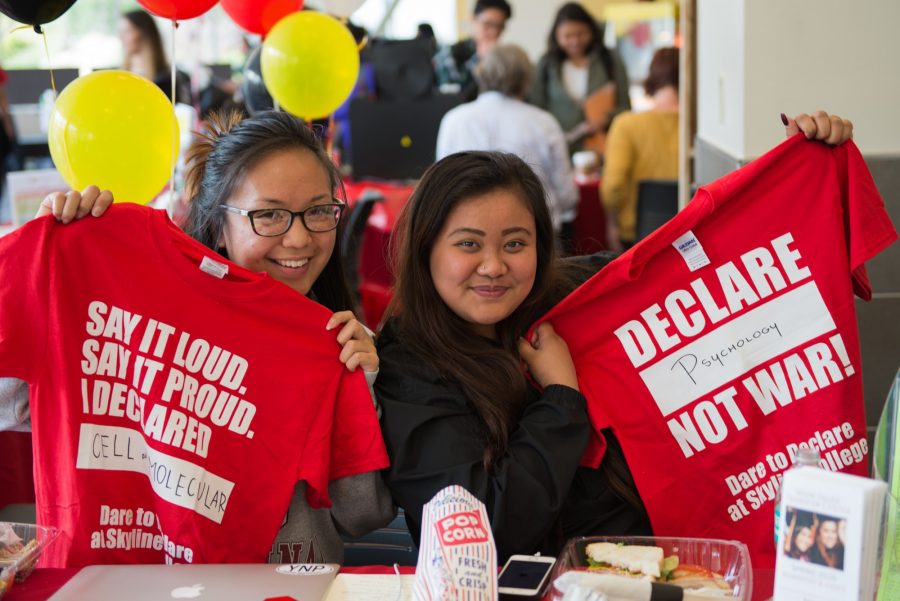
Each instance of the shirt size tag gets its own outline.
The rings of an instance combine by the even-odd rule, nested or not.
[[[201,271],[220,279],[224,278],[228,273],[228,265],[224,263],[216,261],[206,256],[204,256],[199,267]]]
[[[689,230],[672,243],[673,247],[681,254],[691,272],[695,271],[711,263],[697,237]]]

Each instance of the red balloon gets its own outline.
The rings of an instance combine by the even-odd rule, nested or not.
[[[221,0],[221,6],[230,17],[241,27],[249,32],[264,35],[281,19],[287,15],[302,9],[304,0]]]
[[[177,21],[194,18],[201,15],[206,12],[216,4],[217,0],[137,0],[141,5],[150,12],[160,17]]]

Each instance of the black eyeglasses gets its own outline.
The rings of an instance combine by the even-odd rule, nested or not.
[[[334,230],[338,225],[342,212],[346,205],[338,201],[331,203],[311,206],[301,211],[293,212],[289,210],[276,208],[268,209],[246,210],[224,205],[219,205],[224,210],[249,217],[253,231],[258,235],[266,237],[272,237],[282,235],[289,231],[295,217],[299,217],[303,225],[308,231],[318,233]]]

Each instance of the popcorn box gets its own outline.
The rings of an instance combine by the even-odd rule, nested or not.
[[[454,485],[440,491],[423,508],[422,529],[413,599],[417,601],[496,601],[498,597],[496,549],[487,513],[483,504],[462,486]]]

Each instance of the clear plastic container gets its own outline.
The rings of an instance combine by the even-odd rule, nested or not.
[[[58,536],[59,530],[55,528],[15,522],[0,522],[0,528],[5,529],[9,526],[22,541],[23,547],[22,552],[13,554],[5,558],[0,556],[0,599],[13,584],[13,580],[20,583],[32,572],[44,548]]]
[[[9,566],[4,566],[0,567],[0,598],[2,598],[12,585],[16,574],[15,568],[14,564]]]
[[[752,569],[748,550],[745,544],[738,541],[705,538],[598,536],[576,538],[569,541],[558,558],[552,577],[554,581],[557,577],[570,570],[588,570],[588,564],[585,549],[588,544],[599,542],[608,542],[618,544],[662,547],[664,556],[678,555],[679,564],[693,564],[719,573],[731,587],[731,599],[750,601],[752,593]],[[551,600],[557,601],[561,598],[561,594],[551,585]]]

